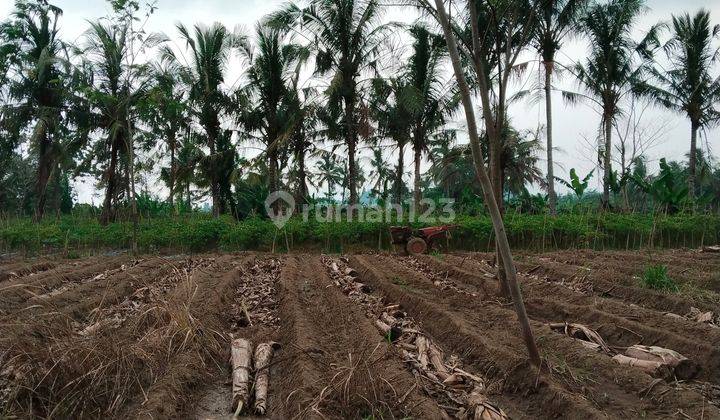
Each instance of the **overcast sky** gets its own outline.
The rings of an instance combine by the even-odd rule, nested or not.
[[[159,0],[157,10],[148,23],[148,30],[164,32],[173,39],[177,39],[176,23],[181,22],[189,26],[198,22],[208,24],[218,21],[230,28],[241,26],[248,34],[260,18],[281,6],[285,0]],[[554,97],[554,137],[556,149],[557,174],[564,177],[571,167],[575,167],[582,173],[586,173],[593,168],[595,157],[586,144],[585,138],[595,139],[600,118],[597,113],[588,105],[565,106],[559,94]],[[656,146],[647,153],[650,160],[650,169],[656,169],[658,158],[683,159],[689,148],[689,122],[681,116],[652,107],[645,114],[643,120],[647,126],[660,131]],[[713,25],[720,23],[720,0],[647,0],[648,10],[639,20],[636,30],[637,39],[654,23],[670,19],[671,15],[687,12],[694,13],[701,8],[710,10]],[[109,14],[110,10],[104,0],[56,0],[52,2],[63,9],[62,30],[63,40],[74,41],[80,39],[87,26],[87,22]],[[518,128],[534,129],[545,122],[544,107],[521,102],[512,105],[510,112],[513,124]],[[582,41],[575,41],[564,46],[557,60],[567,65],[586,56],[586,48]],[[385,13],[386,21],[412,22],[416,15],[410,8],[390,6]],[[720,130],[715,129],[708,132],[702,140],[702,147],[708,145],[716,159],[720,157]],[[79,180],[77,184],[78,198],[81,202],[100,202],[92,189]],[[234,60],[225,83],[233,84],[244,70],[240,62]],[[13,9],[14,0],[0,0],[0,16],[7,16]],[[557,85],[571,91],[579,89],[569,76]],[[536,70],[529,73],[528,77],[537,79],[540,75]],[[720,75],[720,66],[716,66],[712,75]],[[459,138],[460,142],[467,142],[466,136],[461,134]],[[594,183],[598,185],[601,177],[596,177]],[[544,158],[541,165],[545,171]]]

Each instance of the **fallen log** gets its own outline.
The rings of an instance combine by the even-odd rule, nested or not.
[[[720,245],[716,245],[714,246],[706,246],[702,248],[702,250],[703,252],[720,253]]]
[[[231,410],[237,417],[242,412],[243,408],[247,405],[250,393],[249,392],[250,372],[253,348],[251,341],[241,338],[233,339],[231,347],[231,362],[233,371],[232,378],[233,385],[232,390],[233,399],[232,400]]]
[[[635,367],[640,369],[654,377],[666,379],[670,378],[671,376],[670,368],[662,363],[655,361],[644,360],[620,354],[613,356],[612,359],[621,365]]]
[[[715,314],[711,311],[703,312],[697,308],[691,306],[690,311],[686,317],[695,322],[704,323],[708,324],[712,326],[716,326]]]
[[[391,326],[385,323],[378,318],[375,322],[375,326],[387,337],[393,342],[399,339],[402,336],[403,330],[395,326]]]
[[[626,356],[648,361],[660,363],[669,367],[671,371],[678,379],[685,380],[693,379],[698,373],[700,369],[698,364],[679,353],[673,350],[655,346],[632,345],[625,352]]]
[[[386,312],[383,312],[380,317],[380,318],[384,323],[388,325],[393,326],[397,324],[397,319]]]
[[[256,348],[254,357],[255,377],[255,396],[254,409],[257,415],[264,415],[267,410],[267,399],[269,383],[269,368],[274,350],[279,349],[279,344],[275,342],[260,343]]]

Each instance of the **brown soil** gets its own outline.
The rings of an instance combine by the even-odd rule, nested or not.
[[[399,306],[404,324],[436,345],[444,361],[482,382],[482,398],[514,418],[720,418],[720,329],[685,317],[693,308],[720,313],[719,287],[720,257],[706,253],[676,250],[650,253],[577,251],[519,255],[518,262],[522,290],[544,363],[542,372],[529,365],[512,305],[499,298],[493,254],[461,253],[436,257],[400,257],[388,254],[348,256],[244,254],[162,257],[96,257],[75,261],[56,259],[6,260],[0,268],[0,417],[75,418],[232,418],[229,356],[231,338],[246,338],[256,344],[273,341],[279,343],[270,368],[268,418],[426,418],[461,417],[468,404],[466,391],[442,383],[419,369],[406,350],[409,344],[389,338],[376,327],[380,308]],[[679,352],[700,366],[696,378],[686,381],[656,379],[634,367],[621,366],[604,353],[592,351],[574,339],[550,329],[548,323],[581,323],[597,331],[615,352],[635,344],[662,346]],[[647,264],[667,264],[670,276],[682,286],[679,293],[653,291],[641,287],[638,277]],[[348,273],[353,283],[368,286],[357,290],[338,284],[338,272]],[[253,416],[252,405],[242,416]]]

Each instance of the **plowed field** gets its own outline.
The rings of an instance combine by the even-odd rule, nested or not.
[[[389,254],[328,255],[214,254],[192,256],[94,257],[73,261],[58,258],[0,261],[0,418],[232,418],[232,390],[230,354],[231,340],[244,337],[254,344],[277,342],[271,365],[266,417],[271,418],[565,418],[655,418],[720,419],[720,329],[716,326],[720,309],[720,255],[688,250],[653,252],[610,252],[576,251],[518,255],[517,261],[523,295],[545,366],[539,371],[529,364],[512,304],[500,298],[491,254],[459,253],[440,256],[402,257]],[[691,377],[656,377],[637,367],[618,364],[612,357],[548,326],[565,322],[585,325],[600,334],[613,354],[638,344],[672,349],[694,362]],[[643,288],[638,277],[647,264],[664,264],[681,289],[677,292],[661,292]],[[711,312],[715,318],[701,322],[692,315]],[[242,416],[255,416],[251,399]]]

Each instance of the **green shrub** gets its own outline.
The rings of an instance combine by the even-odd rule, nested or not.
[[[666,266],[662,265],[651,265],[646,267],[641,279],[645,287],[650,289],[676,292],[679,290],[677,284],[668,275]]]

